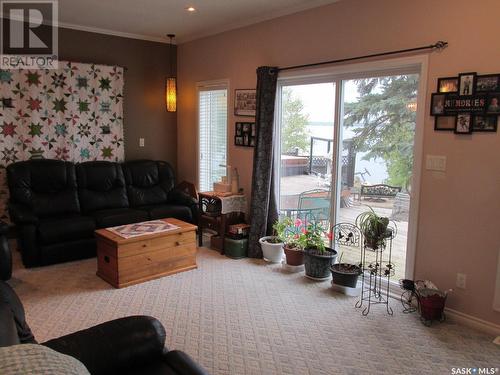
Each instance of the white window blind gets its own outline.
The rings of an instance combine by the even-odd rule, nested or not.
[[[221,177],[226,175],[226,168],[219,165],[226,165],[227,147],[227,88],[221,86],[214,88],[199,88],[199,187],[200,191],[213,191],[213,182],[220,181]]]

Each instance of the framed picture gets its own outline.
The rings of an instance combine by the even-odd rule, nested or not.
[[[500,86],[499,83],[500,76],[498,75],[493,74],[491,75],[486,75],[478,76],[476,77],[475,92],[480,92],[499,91]]]
[[[429,113],[433,116],[439,115],[443,115],[444,113],[444,108],[445,94],[434,93],[432,94],[431,107],[431,113]]]
[[[458,77],[447,77],[443,78],[438,78],[438,93],[457,93],[458,91]]]
[[[243,146],[243,138],[240,136],[235,136],[235,145],[238,146]]]
[[[471,114],[469,113],[464,113],[456,115],[456,120],[454,132],[457,134],[470,134],[472,131]]]
[[[463,73],[459,74],[458,78],[459,82],[459,88],[458,86],[459,95],[473,95],[474,93],[474,86],[476,74],[477,73],[473,72],[471,73]]]
[[[500,93],[498,94],[490,94],[488,97],[486,110],[486,114],[500,115]]]
[[[455,128],[456,116],[435,116],[435,119],[434,130],[439,131],[454,131]]]
[[[235,145],[238,146],[254,147],[256,142],[255,133],[256,135],[255,126],[255,122],[235,122]]]
[[[236,89],[235,91],[234,110],[234,114],[237,116],[255,116],[256,112],[256,89]]]
[[[473,118],[473,122],[472,131],[475,132],[496,132],[497,128],[498,116],[493,116],[475,115]]]

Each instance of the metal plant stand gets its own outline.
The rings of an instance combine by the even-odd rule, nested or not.
[[[381,243],[375,249],[370,246],[365,239],[361,249],[362,279],[362,285],[360,299],[356,304],[356,308],[364,307],[362,314],[365,316],[369,314],[371,306],[377,304],[385,304],[388,315],[393,315],[393,311],[389,304],[389,297],[390,279],[395,275],[395,267],[392,261],[392,240],[397,234],[396,226],[388,228],[388,234],[385,240]],[[373,253],[376,260],[369,262],[367,261],[367,253]]]

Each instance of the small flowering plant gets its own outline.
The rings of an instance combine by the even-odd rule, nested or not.
[[[315,222],[311,222],[306,224],[304,228],[302,228],[302,232],[299,238],[299,242],[302,248],[307,249],[313,249],[317,250],[321,253],[325,251],[325,240],[330,239],[332,235],[331,232],[327,232],[324,227],[319,223]]]
[[[284,217],[275,223],[273,227],[277,235],[277,237],[281,239],[288,248],[315,249],[322,253],[325,249],[325,240],[331,240],[332,236],[332,232],[327,232],[321,224],[314,221],[301,220],[300,218],[293,219],[289,217]]]

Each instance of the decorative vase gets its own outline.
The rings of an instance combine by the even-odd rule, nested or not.
[[[330,270],[332,274],[332,279],[334,284],[340,285],[352,288],[356,288],[358,278],[361,273],[361,269],[358,265],[343,263],[338,263],[331,266]]]
[[[304,255],[303,251],[299,248],[295,248],[295,247],[292,248],[285,245],[284,247],[284,251],[286,258],[286,263],[291,266],[299,266],[304,264]]]
[[[337,251],[331,248],[325,247],[325,250],[322,252],[316,249],[304,249],[304,257],[305,273],[307,277],[316,280],[327,280],[330,276],[330,268],[334,263],[337,256]]]
[[[284,254],[283,249],[283,243],[281,242],[274,243],[268,241],[277,239],[275,236],[268,236],[262,237],[259,241],[263,254],[263,258],[268,262],[273,263],[277,263],[281,262]]]

